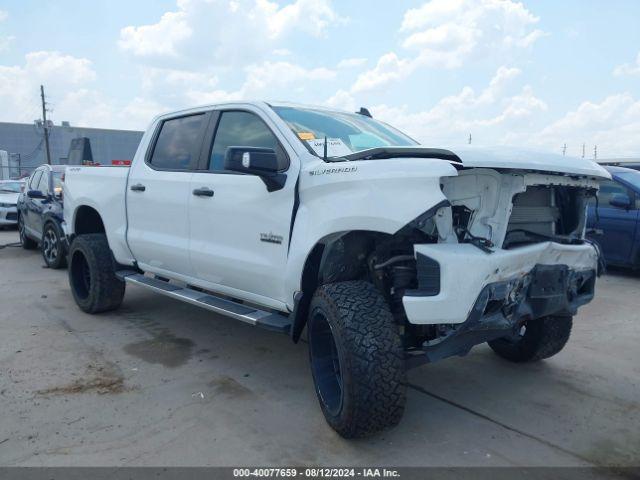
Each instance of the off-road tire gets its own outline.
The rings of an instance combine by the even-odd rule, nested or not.
[[[326,420],[332,428],[345,438],[363,437],[398,424],[403,414],[406,400],[406,373],[403,348],[398,328],[384,298],[372,284],[364,281],[347,281],[320,286],[315,293],[310,304],[308,324],[309,354],[317,395]],[[339,363],[339,375],[341,379],[341,400],[339,408],[332,410],[323,398],[314,361],[318,361],[318,355],[312,352],[319,336],[319,321],[329,325]]]
[[[69,282],[73,296],[79,308],[88,313],[98,313],[113,310],[120,306],[125,292],[125,283],[115,276],[114,264],[105,234],[86,234],[77,236],[72,242],[69,252]]]
[[[527,321],[523,335],[517,340],[502,338],[487,342],[493,351],[502,358],[518,363],[539,361],[551,357],[561,351],[569,339],[572,327],[572,316],[548,316],[538,319]]]
[[[23,249],[28,250],[33,250],[38,246],[37,242],[29,237],[28,236],[25,229],[23,216],[19,214],[18,217],[18,231],[19,235],[20,243]]]
[[[58,269],[66,267],[67,264],[66,253],[63,241],[63,234],[59,225],[54,221],[49,221],[44,224],[42,239],[40,244],[43,258],[47,267],[54,269]],[[55,245],[50,245],[50,243],[55,243]],[[55,256],[53,254],[55,250]]]

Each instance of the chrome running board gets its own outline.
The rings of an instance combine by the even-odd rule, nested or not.
[[[157,278],[149,277],[131,270],[116,271],[116,276],[131,284],[138,285],[164,295],[244,322],[253,325],[271,330],[285,333],[289,332],[291,324],[289,317],[283,314],[261,310],[251,306],[225,299],[191,288],[179,286]]]

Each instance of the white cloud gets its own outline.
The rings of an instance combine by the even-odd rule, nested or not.
[[[616,76],[621,76],[640,75],[640,51],[635,59],[635,63],[627,63],[617,66],[612,73]]]
[[[87,59],[67,55],[54,51],[39,51],[26,54],[23,65],[0,65],[0,103],[3,107],[0,111],[0,120],[29,123],[41,117],[40,102],[40,84],[44,85],[46,90],[50,118],[55,122],[67,119],[76,125],[96,127],[135,128],[144,128],[155,114],[167,109],[157,103],[135,98],[130,102],[121,104],[106,96],[95,88],[96,75],[91,62]],[[173,81],[177,81],[178,76],[174,74],[167,77]]]
[[[323,103],[329,107],[336,108],[341,110],[352,111],[356,110],[356,105],[354,97],[347,91],[340,89],[332,96]]]
[[[180,44],[192,36],[193,32],[188,23],[186,12],[182,11],[165,13],[156,24],[137,26],[127,26],[121,30],[119,45],[123,50],[128,51],[137,56],[177,56]]]
[[[350,90],[354,93],[370,90],[407,77],[415,69],[415,63],[410,60],[405,59],[401,59],[393,52],[382,55],[374,68],[359,75]]]
[[[0,111],[0,115],[4,120],[30,122],[35,118],[40,117],[39,108],[39,88],[41,84],[45,85],[49,98],[55,109],[59,106],[67,92],[91,83],[95,78],[95,73],[89,60],[75,57],[54,51],[39,51],[28,53],[25,57],[24,64],[11,66],[0,65],[0,103],[3,107]]]
[[[297,0],[283,7],[268,0],[238,0],[230,2],[222,0],[177,0],[176,11],[167,12],[154,24],[126,27],[121,30],[119,44],[122,49],[141,59],[168,67],[182,67],[186,64],[194,65],[213,64],[226,66],[243,65],[263,59],[269,52],[277,51],[287,35],[293,32],[302,32],[316,37],[324,35],[332,25],[344,24],[347,20],[334,12],[329,0]]]
[[[508,131],[516,131],[529,128],[532,120],[536,113],[547,110],[547,104],[535,96],[530,86],[525,85],[519,92],[512,95],[506,93],[512,87],[511,83],[521,72],[517,68],[500,67],[484,90],[477,93],[470,87],[465,87],[457,94],[443,97],[430,109],[422,111],[413,111],[406,106],[398,108],[385,105],[375,106],[371,109],[375,116],[397,126],[423,143],[435,146],[453,145],[463,143],[470,133],[481,143],[487,144],[502,143],[504,127],[508,126]]]
[[[637,156],[640,151],[640,101],[627,92],[608,96],[598,103],[590,101],[583,102],[575,109],[549,125],[536,134],[531,136],[531,143],[557,149],[566,142],[573,155],[581,154],[582,143],[586,143],[588,149],[592,150],[594,145],[598,146],[599,158],[627,155],[633,155]]]
[[[541,30],[533,28],[540,20],[521,4],[508,0],[432,0],[419,7],[406,10],[400,29],[400,34],[404,36],[401,45],[407,53],[400,55],[394,52],[387,53],[380,58],[374,68],[359,75],[351,91],[356,92],[378,88],[407,77],[420,67],[445,68],[450,69],[462,67],[465,62],[490,55],[495,56],[516,49],[530,48],[539,38],[548,35]]]
[[[279,48],[272,51],[273,55],[278,56],[289,56],[293,53],[288,49],[284,48]]]
[[[15,40],[15,36],[8,35],[10,36],[0,36],[0,52],[2,52],[8,50],[10,44]],[[0,10],[0,22],[6,21],[5,20],[9,17],[8,12],[4,11],[5,10]]]
[[[298,65],[283,61],[275,62],[266,61],[260,64],[251,65],[245,68],[247,76],[245,81],[241,88],[242,95],[244,98],[262,95],[268,93],[271,95],[280,88],[295,84],[302,89],[305,83],[310,84],[334,79],[336,75],[335,71],[325,68],[317,68],[307,69]]]
[[[358,67],[362,66],[367,62],[367,58],[349,58],[341,60],[338,64],[336,68],[342,69]]]

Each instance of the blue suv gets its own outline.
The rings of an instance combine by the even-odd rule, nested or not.
[[[22,246],[26,249],[33,249],[40,246],[45,264],[51,268],[62,268],[66,266],[66,258],[67,248],[61,224],[63,220],[62,185],[65,167],[61,165],[42,165],[35,170],[28,179],[24,192],[19,197],[17,202],[19,235]]]
[[[589,205],[588,210],[587,237],[600,246],[601,250],[608,265],[640,269],[640,171],[620,167],[610,166],[606,168],[612,176],[612,180],[601,182],[597,205],[594,199]]]

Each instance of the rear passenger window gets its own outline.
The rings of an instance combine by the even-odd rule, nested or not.
[[[209,170],[214,171],[224,170],[224,159],[228,146],[243,146],[267,148],[273,149],[277,153],[279,164],[279,170],[285,170],[288,166],[288,159],[275,136],[266,124],[256,114],[240,111],[224,111],[221,115],[216,131],[210,158]]]
[[[162,124],[161,129],[156,141],[152,156],[149,163],[154,167],[160,169],[188,169],[194,167],[199,153],[200,143],[199,145],[200,134],[205,117],[205,113],[166,120]]]

